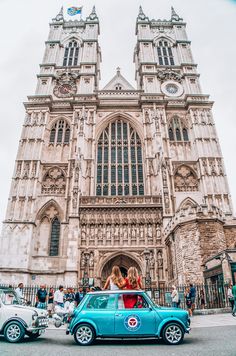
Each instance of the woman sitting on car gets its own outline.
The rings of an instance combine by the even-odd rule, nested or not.
[[[113,266],[111,275],[107,278],[104,288],[105,290],[107,289],[114,290],[118,290],[123,288],[125,283],[125,282],[123,278],[119,267],[117,266]]]
[[[130,267],[128,271],[128,274],[126,278],[125,279],[125,283],[123,287],[126,289],[132,290],[136,290],[141,289],[143,288],[140,276],[139,277],[138,272],[136,268],[134,267]],[[125,308],[133,308],[137,305],[138,301],[138,296],[134,294],[132,295],[123,295],[124,304]]]

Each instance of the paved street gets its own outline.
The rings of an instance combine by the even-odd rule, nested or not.
[[[192,329],[190,335],[187,335],[183,344],[178,346],[167,346],[162,341],[148,340],[135,340],[129,341],[125,340],[98,340],[93,346],[87,347],[81,347],[76,345],[72,336],[65,335],[65,330],[52,328],[36,341],[29,341],[26,337],[24,342],[16,345],[5,342],[1,336],[0,341],[0,356],[28,356],[35,355],[52,356],[56,355],[65,356],[79,355],[94,356],[152,356],[156,355],[171,356],[179,355],[190,356],[236,356],[236,319],[229,314],[217,314],[219,315],[201,316],[196,316],[192,318]]]

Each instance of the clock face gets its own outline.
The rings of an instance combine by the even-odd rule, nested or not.
[[[184,91],[183,86],[179,83],[175,81],[171,80],[167,81],[165,81],[165,82],[161,84],[161,90],[166,96],[173,97],[178,97],[182,95]]]
[[[77,86],[66,83],[65,84],[57,85],[54,89],[54,94],[58,97],[70,97],[76,93],[76,87]]]
[[[178,92],[178,88],[175,84],[171,83],[172,84],[167,84],[165,88],[166,88],[167,92],[171,94],[176,94]]]

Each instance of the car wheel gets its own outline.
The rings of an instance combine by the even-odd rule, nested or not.
[[[25,330],[21,323],[16,321],[11,321],[13,322],[9,322],[4,329],[4,336],[7,341],[11,343],[14,343],[19,342],[24,338],[25,334]]]
[[[93,328],[93,327],[88,324],[80,324],[75,328],[74,335],[75,342],[82,346],[86,346],[90,345],[94,342],[95,338],[95,332]]]
[[[179,324],[175,323],[170,323],[166,325],[163,330],[162,335],[164,342],[171,345],[176,345],[181,343],[184,337],[184,332],[182,328]]]

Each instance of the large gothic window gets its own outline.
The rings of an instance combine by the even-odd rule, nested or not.
[[[138,135],[131,125],[123,120],[118,119],[115,121],[110,123],[99,137],[97,151],[97,176],[96,195],[110,195],[114,196],[119,195],[144,195],[143,167],[142,158],[142,146],[141,141]]]
[[[63,66],[76,66],[78,63],[79,48],[78,44],[76,40],[73,40],[69,42],[65,49],[63,62]]]
[[[51,130],[50,135],[50,140],[49,140],[51,144],[68,144],[70,139],[70,127],[68,123],[64,120],[58,120],[54,125]]]
[[[171,45],[166,41],[164,40],[160,40],[158,43],[157,49],[159,65],[168,65],[170,66],[175,65],[174,61],[174,57],[172,51]]]
[[[188,132],[188,131],[181,119],[179,117],[175,116],[176,117],[173,117],[169,125],[169,130],[168,128],[170,142],[171,141],[189,141]]]
[[[52,220],[51,227],[51,231],[50,248],[49,255],[52,256],[58,256],[59,252],[59,248],[60,230],[60,222],[58,218],[56,217]]]

